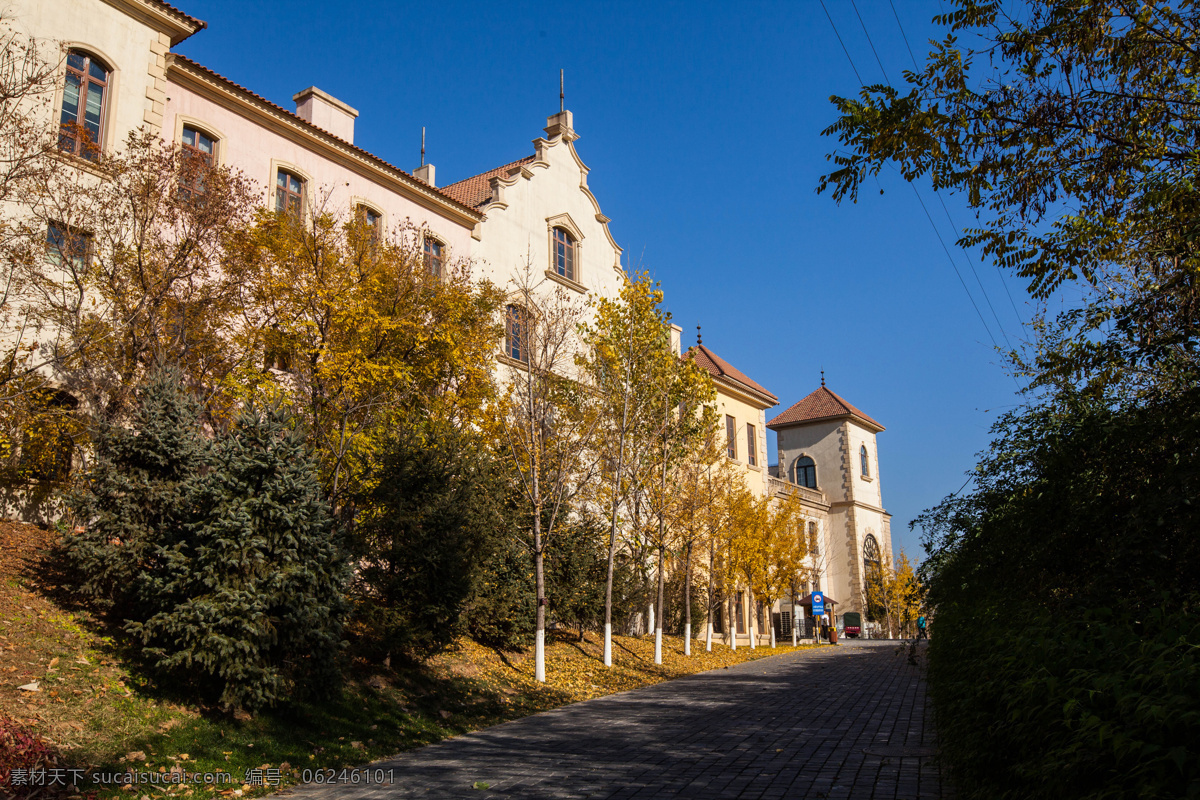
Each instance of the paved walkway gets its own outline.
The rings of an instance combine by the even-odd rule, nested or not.
[[[934,734],[923,679],[896,641],[851,643],[774,657],[556,709],[433,745],[370,766],[394,771],[394,785],[303,786],[289,793],[299,800],[343,798],[613,798],[749,799],[882,798],[901,800],[950,796],[941,786],[933,754]],[[488,783],[488,790],[472,790],[476,782]]]

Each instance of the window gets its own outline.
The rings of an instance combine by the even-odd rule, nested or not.
[[[745,617],[743,605],[743,592],[737,591],[735,599],[735,608],[736,634],[746,634],[745,623]]]
[[[748,462],[750,466],[757,466],[757,451],[755,438],[756,432],[756,427],[752,424],[747,424],[747,431]]]
[[[215,165],[215,140],[201,131],[191,126],[184,126],[182,136],[182,160],[179,190],[182,195],[189,198],[204,193],[204,173]]]
[[[91,56],[76,49],[68,52],[65,84],[60,117],[59,150],[93,160],[97,160],[102,144],[102,134],[110,75],[109,70]]]
[[[816,472],[815,463],[812,458],[806,456],[802,456],[795,461],[793,471],[793,482],[797,485],[813,489],[817,488]]]
[[[736,424],[732,416],[726,414],[727,452],[730,459],[737,459],[736,444]]]
[[[444,245],[439,241],[428,236],[424,236],[424,257],[426,267],[432,275],[441,277],[442,273],[444,260],[443,257]]]
[[[816,521],[810,521],[808,524],[808,532],[810,543],[810,552],[813,557],[820,557],[820,542],[818,534],[818,527]]]
[[[276,189],[276,212],[289,214],[298,218],[301,214],[302,209],[304,182],[300,177],[280,168],[277,172]]]
[[[574,238],[565,229],[557,227],[553,229],[554,270],[560,276],[572,281],[576,280],[576,271],[575,267],[577,247]]]
[[[356,206],[356,213],[358,221],[367,229],[364,232],[369,234],[370,240],[373,243],[380,241],[382,234],[382,214],[369,206],[360,204]]]
[[[91,237],[87,234],[79,232],[72,232],[65,226],[59,223],[52,222],[48,224],[46,243],[46,256],[48,261],[60,267],[69,266],[77,270],[82,269],[87,263],[91,255],[92,245]]]
[[[528,363],[529,357],[527,340],[528,330],[528,310],[516,305],[508,305],[506,311],[505,355],[513,360],[524,363]]]
[[[873,534],[867,534],[864,540],[863,550],[864,565],[868,572],[873,569],[879,569],[881,566],[881,559],[879,546]]]
[[[66,392],[52,390],[35,393],[29,410],[32,414],[21,434],[21,446],[19,460],[20,475],[30,480],[60,482],[69,477],[73,461],[74,445],[73,433],[78,429],[72,412],[79,406],[77,400]]]
[[[863,444],[860,448],[860,453],[861,471],[862,477],[866,478],[870,477],[870,473],[868,452],[866,447]]]

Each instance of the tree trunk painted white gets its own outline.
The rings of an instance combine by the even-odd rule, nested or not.
[[[685,623],[684,634],[684,656],[691,656],[691,629],[692,627],[690,622]]]
[[[770,624],[770,647],[775,650],[776,647],[776,637],[775,630],[772,616]]]
[[[612,646],[611,623],[606,622],[604,626],[604,635],[603,662],[605,666],[612,667]]]
[[[655,610],[653,602],[648,605],[648,616],[647,633],[648,633],[656,629]]]
[[[727,627],[729,640],[731,649],[736,651],[737,647],[736,617],[734,605],[735,601],[731,598],[729,602],[729,623]]]
[[[535,646],[535,680],[539,682],[545,682],[545,634],[544,630],[540,629],[536,631]]]
[[[795,598],[793,596],[792,619],[792,646],[794,647],[798,646],[798,626],[799,618],[797,614],[797,607],[794,602]]]
[[[749,619],[747,627],[749,632],[750,648],[755,650],[757,645],[756,641],[758,632],[756,624],[757,615],[756,614],[755,601],[753,591],[748,591],[748,597],[749,601],[747,610]]]
[[[713,629],[713,625],[710,617],[706,624],[706,652],[712,652]]]

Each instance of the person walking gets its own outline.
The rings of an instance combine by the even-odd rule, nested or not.
[[[919,615],[917,621],[917,628],[918,634],[917,639],[928,639],[926,628],[926,617],[923,615]]]

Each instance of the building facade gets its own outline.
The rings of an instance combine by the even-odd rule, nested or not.
[[[530,155],[439,188],[432,164],[408,172],[353,144],[358,111],[312,85],[295,94],[293,109],[278,106],[208,67],[170,51],[206,24],[161,0],[13,0],[4,15],[16,32],[40,43],[46,60],[58,66],[52,109],[55,119],[82,132],[59,140],[80,169],[88,169],[85,136],[102,151],[117,151],[130,134],[145,129],[244,174],[259,185],[263,205],[270,210],[361,214],[387,231],[409,226],[421,236],[431,264],[470,261],[475,275],[505,289],[530,278],[543,287],[584,297],[616,297],[626,279],[620,248],[588,183],[588,169],[576,149],[577,135],[570,110],[550,116]],[[765,413],[780,403],[777,397],[698,341],[690,353],[714,379],[727,452],[754,497],[800,496],[805,516],[804,534],[815,544],[809,561],[814,583],[803,590],[822,589],[838,602],[838,611],[865,611],[864,565],[891,561],[890,516],[883,509],[876,438],[884,427],[823,386],[768,422]],[[777,432],[779,467],[774,475],[768,466],[768,428]],[[787,598],[770,611],[786,621],[797,598]],[[748,620],[753,612],[748,595],[740,600],[738,616]],[[679,328],[672,327],[672,342],[679,352]],[[512,360],[500,345],[497,361]]]

